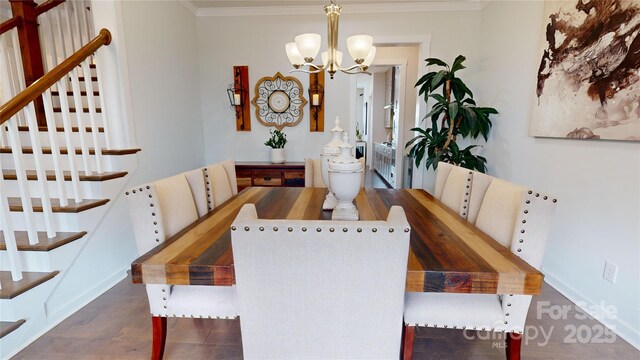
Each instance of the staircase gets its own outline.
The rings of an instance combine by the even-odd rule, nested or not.
[[[49,318],[48,303],[52,297],[81,297],[85,289],[76,289],[76,294],[68,293],[69,286],[58,287],[68,277],[70,283],[87,271],[87,247],[116,199],[123,191],[130,173],[135,170],[137,148],[112,148],[110,128],[125,128],[115,118],[109,117],[104,107],[110,100],[103,98],[99,64],[93,53],[104,50],[111,40],[109,31],[104,29],[96,36],[93,29],[89,1],[72,1],[51,0],[36,6],[31,0],[22,0],[27,6],[31,1],[37,15],[43,62],[47,71],[40,79],[29,86],[19,31],[26,26],[9,27],[9,23],[23,21],[11,19],[4,23],[0,41],[1,100],[0,121],[0,358],[10,357],[55,324]]]

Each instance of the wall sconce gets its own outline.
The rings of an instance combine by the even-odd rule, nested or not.
[[[324,72],[310,74],[309,90],[310,108],[310,128],[312,132],[320,132],[324,131]]]
[[[235,111],[236,123],[236,127],[237,131],[251,131],[249,103],[248,82],[248,66],[234,66],[234,82],[228,86],[227,93],[231,108]]]

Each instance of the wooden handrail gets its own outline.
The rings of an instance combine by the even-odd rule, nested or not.
[[[0,34],[2,34],[8,31],[17,26],[21,25],[23,20],[22,17],[18,16],[14,16],[14,17],[1,23],[0,24]]]
[[[36,15],[40,15],[45,12],[55,7],[60,4],[61,4],[66,1],[64,0],[49,0],[36,6],[35,9]]]
[[[0,107],[0,125],[7,121],[20,110],[33,101],[58,81],[64,77],[83,61],[97,50],[104,45],[109,45],[111,41],[111,34],[108,30],[103,28],[95,38],[57,66],[39,79],[12,99]]]

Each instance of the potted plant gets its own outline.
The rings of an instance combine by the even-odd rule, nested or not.
[[[276,129],[270,131],[270,137],[264,144],[267,146],[271,147],[271,153],[270,155],[272,163],[285,163],[285,151],[284,147],[287,142],[286,135],[281,131]]]
[[[454,61],[451,67],[442,60],[435,58],[426,58],[427,66],[434,65],[445,68],[438,71],[433,71],[426,74],[419,79],[415,86],[420,88],[419,94],[424,96],[425,103],[431,98],[436,102],[423,120],[431,118],[431,127],[424,129],[418,127],[410,130],[420,133],[407,143],[405,148],[410,148],[408,157],[415,158],[416,166],[426,157],[426,168],[432,167],[435,171],[439,160],[466,168],[486,172],[486,158],[475,154],[471,150],[481,145],[470,145],[461,150],[457,143],[458,137],[476,139],[481,135],[486,141],[492,125],[489,115],[498,113],[496,109],[489,107],[478,107],[473,98],[473,93],[460,78],[456,77],[456,72],[465,68],[463,64],[466,58],[460,54]]]

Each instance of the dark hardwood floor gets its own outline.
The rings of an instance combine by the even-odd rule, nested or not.
[[[369,166],[365,167],[365,188],[389,188],[382,178],[373,169],[369,169],[368,167]]]
[[[63,359],[149,359],[151,350],[151,324],[146,293],[144,286],[131,284],[131,277],[127,278],[67,319],[18,354],[14,359],[52,360]],[[640,352],[618,337],[613,343],[564,343],[565,338],[571,335],[564,327],[583,326],[596,329],[601,324],[591,319],[577,320],[574,305],[545,283],[542,295],[535,297],[529,312],[528,326],[544,330],[546,335],[551,331],[548,342],[543,347],[537,343],[545,341],[541,334],[527,342],[523,340],[522,359],[640,359]],[[242,359],[242,352],[239,320],[173,319],[168,320],[168,336],[164,359]],[[481,339],[477,337],[488,333],[475,333],[476,339],[467,340],[461,330],[417,328],[413,359],[505,359],[501,339]],[[550,305],[569,305],[572,309],[565,320],[553,320],[546,314],[536,315],[537,301],[548,301]]]

